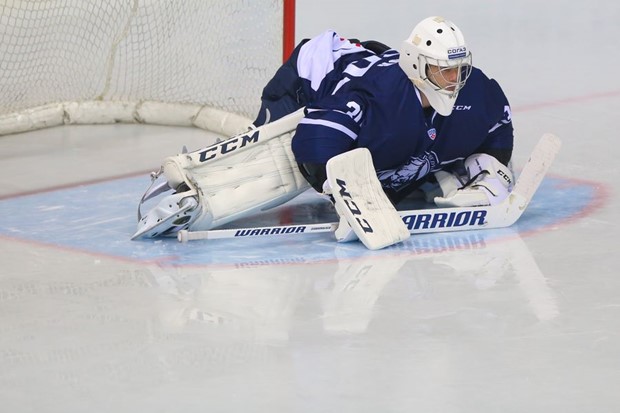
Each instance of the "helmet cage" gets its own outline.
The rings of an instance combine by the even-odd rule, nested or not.
[[[421,54],[418,56],[420,72],[420,78],[430,86],[435,92],[446,95],[451,98],[456,98],[459,92],[464,86],[472,70],[472,56],[469,52],[465,57],[449,60],[432,58]],[[445,75],[448,70],[453,70],[458,69],[456,81],[450,81]],[[432,72],[433,77],[442,79],[443,87],[434,82],[429,73],[431,70],[430,66],[438,67],[440,69]]]

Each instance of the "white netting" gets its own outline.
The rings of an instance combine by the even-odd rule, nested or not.
[[[175,117],[174,110],[182,112],[180,124],[194,123],[199,114],[211,107],[253,119],[258,108],[261,89],[282,62],[282,1],[255,0],[3,0],[0,5],[0,134],[32,129],[63,123],[125,121],[168,123],[167,117]],[[143,102],[148,102],[150,109],[142,113]]]

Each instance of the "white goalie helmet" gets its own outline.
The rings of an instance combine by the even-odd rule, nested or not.
[[[428,99],[432,107],[441,115],[448,116],[451,112],[459,92],[464,85],[471,72],[472,56],[466,45],[462,32],[451,22],[441,17],[436,16],[426,18],[415,27],[409,37],[403,42],[400,52],[399,65],[414,84]],[[441,86],[431,80],[428,70],[429,64],[438,68],[433,74],[434,78],[444,76]],[[451,73],[450,78],[445,75]]]

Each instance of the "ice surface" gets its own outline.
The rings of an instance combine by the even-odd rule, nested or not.
[[[620,103],[616,41],[620,36],[620,7],[611,0],[594,2],[534,1],[337,2],[299,0],[298,39],[332,27],[345,36],[379,40],[397,47],[421,18],[439,13],[459,24],[473,50],[474,63],[500,82],[513,105],[517,139],[514,160],[517,171],[542,133],[553,132],[563,139],[563,148],[529,208],[517,224],[509,229],[420,236],[387,250],[370,252],[358,244],[336,244],[325,234],[291,237],[178,243],[173,240],[131,242],[138,199],[148,184],[148,174],[166,156],[208,144],[216,137],[197,130],[149,126],[73,126],[0,137],[0,259],[0,410],[8,412],[443,412],[616,412],[620,410],[620,279],[617,275],[619,150],[616,116]],[[308,193],[296,203],[259,218],[272,222],[334,218],[324,204]]]

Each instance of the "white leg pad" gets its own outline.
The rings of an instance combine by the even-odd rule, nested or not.
[[[297,112],[275,122],[260,127],[203,149],[191,153],[174,156],[166,159],[163,166],[163,172],[172,188],[176,187],[183,182],[197,191],[201,210],[199,216],[190,226],[190,231],[207,230],[279,205],[288,201],[308,189],[309,185],[298,169],[291,147],[291,140],[302,112]]]

